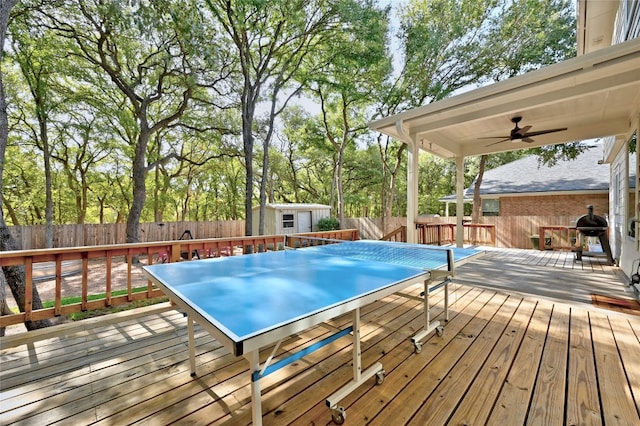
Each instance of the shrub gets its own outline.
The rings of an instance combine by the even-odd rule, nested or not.
[[[340,226],[339,222],[336,218],[328,217],[327,218],[323,218],[318,221],[318,229],[321,231],[326,231],[339,230]]]

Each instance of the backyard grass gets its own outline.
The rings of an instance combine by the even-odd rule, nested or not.
[[[108,314],[132,309],[151,305],[168,301],[166,296],[136,301],[126,304],[119,305],[114,307],[107,307],[99,309],[73,313],[68,316],[70,320],[75,321]],[[61,305],[79,304],[82,300],[81,296],[72,296],[62,298]],[[98,300],[106,298],[106,293],[100,293],[96,294],[88,295],[88,300]],[[112,297],[127,295],[127,289],[112,291]],[[43,301],[43,308],[50,308],[55,306],[55,301]],[[135,293],[147,291],[147,286],[132,289],[132,293]],[[18,307],[10,309],[15,313],[19,313]]]

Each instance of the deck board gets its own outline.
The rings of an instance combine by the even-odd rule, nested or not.
[[[488,318],[488,322],[481,332],[477,334],[465,352],[443,377],[439,379],[433,393],[422,405],[412,418],[412,422],[419,424],[427,424],[431,422],[438,424],[445,424],[466,392],[468,388],[468,379],[477,376],[486,359],[486,354],[491,352],[508,325],[509,321],[491,321],[492,318]],[[514,298],[507,298],[494,315],[501,316],[510,320],[515,314],[520,302]],[[445,354],[443,361],[447,362]]]
[[[594,351],[602,408],[603,420],[604,424],[640,424],[640,418],[634,404],[634,398],[628,383],[615,341],[614,332],[606,315],[600,312],[590,314],[591,327],[594,343]]]
[[[526,327],[536,307],[536,302],[523,300],[508,324],[499,340],[483,364],[480,371],[468,385],[467,393],[459,403],[455,412],[450,419],[451,424],[484,424],[491,413],[492,408],[517,353],[526,332]]]
[[[452,287],[450,317],[443,336],[428,335],[419,354],[408,339],[422,326],[421,301],[395,294],[362,309],[362,358],[364,368],[380,360],[387,372],[383,384],[365,383],[340,403],[348,410],[345,424],[361,425],[484,424],[640,424],[640,317],[593,307],[587,295],[595,289],[610,296],[632,297],[617,270],[596,260],[577,263],[565,254],[533,251],[489,251],[483,260],[462,266]],[[180,424],[246,425],[251,423],[248,362],[234,357],[200,327],[196,326],[197,378],[189,375],[186,318],[175,310],[160,309],[132,313],[45,330],[0,339],[0,424],[137,424],[141,425]],[[262,380],[264,425],[333,424],[324,399],[351,378],[351,339],[342,338]],[[350,315],[344,315],[323,326],[315,327],[283,341],[278,356],[318,342],[335,328],[350,324]],[[434,316],[442,320],[441,291],[433,295]],[[421,285],[406,290],[410,297],[419,294]]]
[[[572,308],[571,313],[570,336],[569,342],[570,348],[567,378],[568,382],[567,395],[573,396],[567,399],[567,410],[566,417],[568,425],[594,425],[601,424],[601,414],[598,391],[598,387],[593,350],[590,332],[588,312],[584,309]]]
[[[563,394],[566,384],[566,372],[568,352],[568,339],[569,307],[561,305],[555,305],[552,314],[539,368],[537,374],[535,387],[530,405],[527,421],[528,424],[563,425],[564,400],[556,397]]]

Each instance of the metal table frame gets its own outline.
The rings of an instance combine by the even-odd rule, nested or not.
[[[350,300],[296,321],[273,329],[239,342],[235,341],[216,326],[207,315],[183,300],[161,281],[144,269],[146,276],[165,292],[170,298],[188,316],[189,354],[191,375],[196,376],[194,321],[199,324],[232,353],[236,356],[242,356],[248,361],[250,368],[252,417],[253,424],[258,426],[262,424],[261,390],[260,379],[348,334],[352,334],[353,342],[353,379],[325,400],[336,423],[343,423],[347,413],[338,403],[356,388],[375,375],[377,384],[383,383],[385,373],[381,363],[377,362],[362,372],[360,329],[360,308],[394,293],[406,296],[398,291],[412,285],[422,283],[425,288],[419,299],[423,300],[424,318],[424,328],[411,338],[416,354],[421,352],[422,340],[436,329],[437,335],[442,335],[443,327],[439,321],[430,321],[429,293],[444,287],[444,306],[445,320],[448,320],[449,282],[454,273],[453,250],[447,250],[448,261],[447,270],[426,270],[422,273],[411,278],[397,282],[361,297]],[[352,325],[313,345],[276,362],[272,363],[282,341],[292,335],[349,312],[352,314]],[[260,349],[276,344],[266,361],[261,365],[259,358]]]

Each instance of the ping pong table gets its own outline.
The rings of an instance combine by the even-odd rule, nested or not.
[[[145,266],[144,273],[187,315],[191,376],[196,375],[194,332],[194,320],[234,355],[246,357],[250,365],[253,425],[262,425],[262,415],[260,379],[343,336],[352,334],[353,379],[325,400],[334,421],[341,425],[346,417],[346,411],[338,405],[341,400],[364,382],[375,376],[377,385],[383,383],[385,371],[379,361],[362,372],[360,342],[360,308],[415,284],[423,284],[424,328],[411,338],[416,353],[421,352],[422,340],[434,330],[441,336],[443,328],[439,321],[431,321],[429,313],[429,293],[444,287],[444,314],[448,321],[448,284],[457,266],[482,253],[479,249],[447,248],[414,244],[360,240],[238,256]],[[312,345],[282,359],[274,361],[281,342],[287,337],[347,313],[352,313],[352,325]],[[260,364],[259,351],[272,346],[272,350],[265,362]]]

